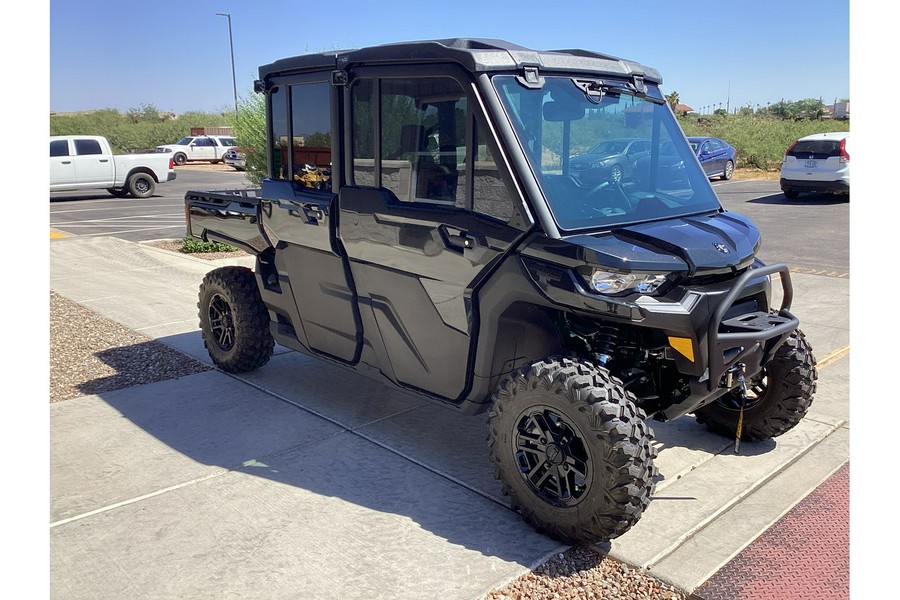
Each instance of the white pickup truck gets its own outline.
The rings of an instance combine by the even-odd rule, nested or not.
[[[233,136],[218,135],[199,135],[197,136],[186,136],[174,144],[161,145],[156,147],[156,152],[167,153],[172,153],[175,165],[182,165],[189,161],[208,161],[212,163],[222,162],[227,151],[236,145]]]
[[[154,153],[114,155],[107,139],[100,136],[82,135],[50,136],[50,191],[70,191],[83,189],[104,188],[114,196],[124,197],[130,194],[137,198],[147,198],[154,194],[157,183],[172,181],[176,178],[173,161],[170,156]]]

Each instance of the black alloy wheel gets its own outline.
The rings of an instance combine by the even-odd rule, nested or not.
[[[581,500],[588,489],[591,476],[590,459],[583,437],[575,425],[550,407],[533,407],[519,417],[515,435],[512,439],[514,453],[522,475],[531,490],[540,498],[553,506],[572,507]]]
[[[235,340],[235,328],[232,307],[222,295],[217,293],[213,295],[208,308],[208,316],[212,335],[210,340],[217,345],[219,349],[225,352],[229,352],[234,348]]]

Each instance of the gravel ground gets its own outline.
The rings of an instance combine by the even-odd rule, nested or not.
[[[101,316],[51,291],[50,296],[50,402],[58,402],[81,396],[106,392],[136,385],[172,379],[209,370],[208,366],[173,349]]]
[[[557,555],[539,567],[499,589],[492,590],[483,600],[686,600],[686,595],[653,578],[646,573],[609,558],[590,548],[575,547]]]
[[[131,386],[167,380],[205,371],[212,368],[173,349],[101,316],[51,291],[50,300],[50,402],[58,402],[85,395],[98,394]],[[501,588],[490,591],[483,600],[685,600],[686,596],[640,570],[631,568],[589,548],[571,548]],[[178,240],[153,242],[156,247],[177,252],[182,244]],[[207,259],[220,258],[239,254],[231,253],[199,253],[190,255]]]

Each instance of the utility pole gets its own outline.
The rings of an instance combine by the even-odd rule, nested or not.
[[[233,42],[231,16],[229,13],[216,13],[216,16],[222,16],[227,18],[228,22],[229,41],[230,47],[231,61],[233,88],[235,114],[237,115],[238,109],[235,68]]]

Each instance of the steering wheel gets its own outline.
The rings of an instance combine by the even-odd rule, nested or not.
[[[630,197],[625,191],[621,182],[612,179],[608,179],[603,181],[587,192],[585,197],[589,199],[595,195],[608,188],[609,188],[620,196],[628,210],[633,210],[635,206]]]

